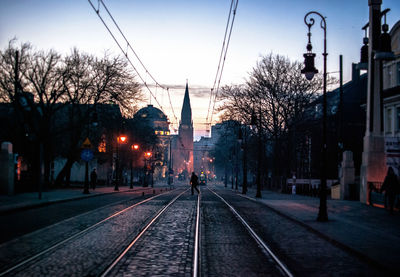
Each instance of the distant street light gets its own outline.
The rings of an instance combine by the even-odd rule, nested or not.
[[[148,151],[147,150],[144,154],[145,158],[145,170],[146,168],[145,177],[145,186],[148,186],[148,178],[150,172],[151,176],[152,177],[152,172],[151,172],[153,168],[151,162],[152,152]],[[153,185],[153,180],[151,180],[151,185]]]
[[[131,156],[130,166],[131,168],[130,189],[133,189],[133,162],[134,158],[133,160],[133,155],[135,155],[135,161],[136,159],[136,154],[139,149],[139,145],[137,144],[133,144],[131,147],[132,151],[133,149],[133,154],[129,156]]]
[[[300,72],[305,74],[305,76],[308,80],[312,80],[314,74],[319,72],[314,65],[314,59],[317,54],[310,52],[312,51],[311,38],[311,27],[314,25],[315,21],[312,16],[313,14],[317,15],[321,17],[321,21],[320,25],[324,32],[324,44],[323,61],[324,65],[323,80],[323,119],[322,142],[322,164],[321,173],[320,196],[320,203],[318,216],[316,221],[328,221],[326,193],[327,183],[327,132],[326,128],[327,122],[327,101],[326,90],[327,76],[326,65],[327,61],[326,42],[326,24],[325,17],[319,13],[315,11],[311,11],[306,14],[304,18],[304,22],[308,27],[308,37],[307,52],[303,55],[305,59],[304,62],[305,68]]]
[[[116,153],[116,178],[114,190],[117,191],[119,191],[119,184],[120,180],[119,175],[119,145],[120,143],[123,144],[127,142],[127,136],[123,135],[119,135],[117,138]]]

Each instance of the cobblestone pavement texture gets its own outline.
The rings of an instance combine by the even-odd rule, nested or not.
[[[122,201],[120,196],[117,198],[118,202],[103,206],[91,211],[86,212],[32,232],[7,242],[0,245],[0,272],[54,245],[76,234],[119,211],[143,200],[151,196],[139,196],[132,193],[125,193]],[[43,214],[48,214],[47,209]],[[99,197],[97,200],[102,201]],[[77,204],[71,202],[72,205]],[[31,216],[29,212],[27,216]]]
[[[2,234],[0,238],[0,243],[2,243],[25,234],[29,233],[69,218],[116,202],[125,200],[142,195],[142,190],[131,190],[120,193],[107,193],[92,197],[61,202],[56,202],[48,206],[42,206],[21,210],[12,210],[7,213],[0,214],[0,230],[2,230]],[[146,195],[153,195],[152,190],[150,191],[146,191]]]
[[[340,246],[373,263],[377,263],[381,266],[387,268],[391,271],[393,276],[400,276],[400,268],[399,264],[400,256],[400,213],[397,212],[392,215],[387,211],[381,208],[373,207],[364,204],[357,201],[333,200],[328,200],[328,213],[329,221],[322,223],[315,221],[318,211],[319,203],[319,199],[298,195],[286,195],[264,190],[262,200],[256,200],[271,208],[301,223],[310,228],[319,234],[328,238]],[[249,194],[254,196],[256,192]]]
[[[196,216],[197,195],[191,196],[190,192],[186,192],[157,219],[148,230],[127,253],[124,257],[109,274],[111,276],[191,276],[192,272],[194,244],[194,236]]]
[[[283,276],[272,259],[264,253],[242,224],[238,220],[230,210],[227,205],[207,189],[202,189],[202,197],[201,210],[202,214],[201,249],[201,276]]]
[[[295,276],[382,276],[382,269],[373,266],[353,255],[347,252],[299,224],[282,216],[260,204],[239,196],[230,191],[221,191],[217,190],[242,216],[272,249],[286,264]]]
[[[99,275],[103,270],[106,265],[110,263],[131,240],[134,237],[139,233],[143,225],[149,221],[159,209],[172,199],[179,191],[174,191],[161,195],[157,198],[136,207],[128,210],[81,235],[71,240],[66,244],[61,245],[55,249],[31,261],[15,271],[10,273],[10,276],[76,276]]]

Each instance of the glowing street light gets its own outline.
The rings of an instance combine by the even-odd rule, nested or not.
[[[125,144],[127,141],[127,136],[125,135],[120,135],[117,137],[116,152],[116,178],[114,190],[117,191],[119,190],[119,144]]]
[[[133,158],[132,156],[134,155],[131,155],[130,166],[131,168],[130,189],[133,189]],[[132,147],[131,148],[134,154],[135,154],[135,158],[136,158],[136,154],[139,149],[140,148],[138,144],[134,144],[130,146]]]
[[[132,150],[139,150],[139,145],[137,144],[135,144],[131,146]]]
[[[150,160],[152,156],[152,152],[148,151],[147,151],[144,153],[146,166],[146,171],[150,171],[150,172],[151,176],[151,185],[153,188],[153,176],[152,169],[153,171],[151,160]],[[146,175],[146,180],[147,180],[148,174],[147,172]],[[147,181],[146,182],[145,181],[147,187]],[[149,169],[149,164],[150,166],[150,170]]]
[[[124,135],[120,135],[117,139],[118,143],[126,143],[127,141],[127,136]]]

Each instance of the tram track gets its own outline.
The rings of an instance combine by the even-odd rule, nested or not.
[[[200,228],[200,194],[197,198],[196,204],[193,201],[193,196],[184,193],[189,191],[185,190],[174,198],[157,213],[152,220],[145,225],[142,230],[129,244],[105,270],[100,276],[119,276],[123,274],[139,276],[157,275],[162,271],[162,275],[186,275],[199,276]],[[172,252],[175,256],[171,256]]]
[[[278,268],[282,274],[283,275],[288,277],[292,277],[294,276],[287,266],[274,252],[255,231],[250,225],[239,213],[235,208],[231,205],[220,195],[213,190],[208,187],[207,187],[209,191],[213,193],[216,196],[225,204],[238,220],[245,228],[251,236],[256,242],[263,251],[265,255],[273,260]]]
[[[29,257],[8,268],[1,272],[0,271],[0,276],[5,276],[14,272],[17,271],[33,261],[39,259],[41,257],[50,253],[63,245],[65,245],[70,242],[89,233],[100,226],[122,214],[134,208],[144,204],[152,200],[154,200],[163,195],[172,192],[170,191],[165,191],[167,192],[157,195],[151,197],[129,206],[119,211],[114,213],[111,215],[84,229],[79,232],[72,235],[64,239]],[[124,202],[127,202],[127,200],[123,200],[116,203],[114,203],[106,206],[117,205]],[[88,214],[93,212],[97,210],[104,209],[104,206],[95,210],[84,213],[84,214]]]
[[[140,232],[129,244],[115,260],[108,266],[100,276],[103,277],[108,275],[115,267],[125,256],[127,253],[155,222],[180,196],[184,194],[184,193],[188,190],[184,191],[178,195],[166,205],[154,216],[150,222],[146,224]]]

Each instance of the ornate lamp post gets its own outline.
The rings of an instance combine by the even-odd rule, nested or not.
[[[320,196],[320,203],[318,216],[316,221],[328,221],[326,196],[327,166],[327,101],[326,90],[327,76],[326,65],[327,61],[326,42],[326,21],[324,16],[319,13],[315,11],[311,11],[306,14],[304,18],[305,23],[308,27],[308,37],[307,52],[303,55],[305,59],[304,61],[305,67],[301,72],[305,74],[305,76],[308,80],[312,80],[314,74],[319,72],[314,65],[314,59],[317,54],[310,52],[312,51],[311,38],[311,28],[315,22],[313,15],[318,15],[321,19],[320,26],[324,32],[324,42],[323,63],[324,70],[323,75],[323,119],[322,142],[322,162],[321,173]]]
[[[127,141],[127,137],[124,135],[120,135],[117,137],[116,154],[116,178],[114,190],[117,191],[119,190],[119,181],[120,183],[119,176],[119,170],[120,172],[119,165],[119,144],[122,143],[126,143]]]

